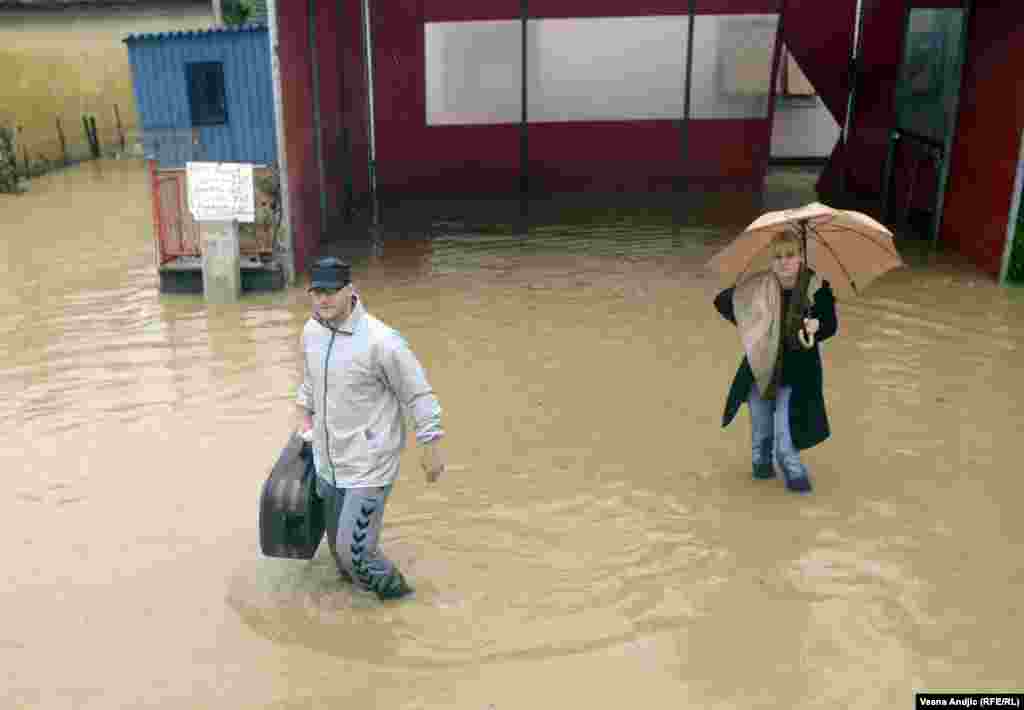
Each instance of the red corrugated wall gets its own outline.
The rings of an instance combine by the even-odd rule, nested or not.
[[[294,265],[297,274],[301,274],[317,247],[320,229],[319,178],[313,126],[311,55],[306,2],[278,2],[278,34],[284,126],[284,142],[287,153],[290,218],[293,235]]]
[[[464,126],[425,126],[424,21],[518,19],[519,0],[373,0],[373,13],[378,185],[383,195],[444,193],[456,195],[483,192],[517,194],[520,169],[518,125]],[[678,176],[757,185],[763,178],[770,142],[771,123],[770,118],[749,120],[691,120],[688,127],[689,146],[684,164],[678,121],[638,121],[531,124],[529,128],[529,166],[532,188],[541,191],[596,189],[659,189]],[[333,238],[343,231],[346,183],[351,181],[356,201],[368,196],[368,158],[367,93],[362,53],[362,17],[360,0],[317,1],[315,13],[327,231]],[[296,270],[303,271],[318,248],[320,233],[320,177],[314,137],[312,59],[306,1],[277,5],[285,120],[284,141],[288,155]],[[688,13],[687,0],[532,0],[531,17],[598,17]],[[698,14],[777,13],[782,9],[782,0],[698,0]]]
[[[849,87],[847,65],[851,54],[856,7],[856,0],[831,0],[825,9],[821,0],[785,0],[785,19],[782,33],[785,44],[836,121],[842,126],[845,117]]]
[[[841,145],[837,145],[817,185],[823,195],[833,194],[838,186],[839,171],[845,167],[846,189],[865,196],[880,195],[890,132],[895,126],[894,94],[903,54],[904,28],[907,7],[962,7],[960,0],[914,0],[909,3],[865,0],[859,72],[848,151],[844,159]],[[814,0],[787,0],[786,41],[837,121],[843,125],[849,88],[846,65],[852,47],[855,0],[839,0],[825,13]],[[933,210],[938,179],[934,163],[924,159],[920,147],[907,142],[898,146],[894,159],[892,181],[890,185],[890,207],[895,215],[909,209]],[[820,41],[822,36],[829,37],[829,42]]]
[[[343,107],[343,126],[347,129],[351,162],[350,177],[352,182],[353,196],[357,203],[366,204],[369,193],[369,175],[368,170],[369,150],[367,89],[362,46],[362,18],[359,1],[345,0],[335,4],[341,12],[337,38],[338,55],[337,66],[333,68],[325,67],[325,73],[336,75],[336,80],[342,85]]]
[[[888,148],[888,137],[894,117],[893,94],[901,61],[905,3],[880,0],[864,0],[862,31],[857,89],[848,149],[843,157],[842,146],[838,144],[818,184],[819,191],[827,195],[837,189],[839,169],[844,169],[847,190],[874,195],[880,191],[881,177]],[[814,73],[835,73],[834,80],[809,78],[824,97],[828,106],[841,126],[845,120],[849,88],[847,66],[852,47],[856,3],[852,0],[844,0],[835,17],[823,11],[820,3],[813,3],[818,9],[808,7],[805,12],[794,12],[794,21],[819,24],[834,28],[836,32],[842,27],[842,40],[830,46],[823,46],[810,53],[805,63]],[[815,32],[813,27],[802,28],[804,34]],[[800,40],[794,35],[791,41],[795,43]],[[802,0],[802,4],[812,5],[806,0]],[[816,81],[823,81],[820,89]]]
[[[856,0],[830,0],[826,8],[820,0],[786,0],[782,34],[784,43],[838,124],[842,126],[845,120],[850,86],[848,67],[852,49],[856,16]],[[841,145],[837,143],[818,183],[818,191],[826,191],[834,187],[837,173],[843,159]]]
[[[952,246],[988,274],[997,277],[1000,270],[1019,148],[1020,132],[1024,124],[1024,83],[1021,78],[1024,65],[1024,3],[979,3],[970,19],[967,62],[965,67],[957,134],[953,149],[941,235],[943,242]]]
[[[423,22],[519,18],[519,0],[493,0],[485,4],[469,0],[423,0],[419,3],[395,0],[377,0],[374,5],[375,76],[378,182],[382,194],[447,192],[453,194],[488,192],[516,194],[520,172],[519,125],[426,126]],[[531,189],[543,192],[564,190],[659,189],[679,175],[757,184],[762,180],[770,139],[770,120],[691,120],[689,127],[689,157],[682,165],[681,133],[678,121],[614,121],[529,124],[528,158]],[[688,13],[688,3],[680,0],[639,0],[627,4],[618,0],[532,0],[529,13],[534,18],[632,16]],[[780,10],[779,0],[703,0],[697,3],[698,13],[772,13]]]
[[[964,70],[957,129],[951,160],[940,239],[987,273],[997,277],[1000,268],[1024,111],[1024,86],[1019,75],[1024,62],[1024,3],[974,3],[969,21],[967,60]],[[880,195],[890,129],[895,126],[894,91],[902,58],[906,4],[866,0],[861,65],[846,175],[848,188],[866,195]],[[821,13],[812,0],[788,0],[783,36],[840,124],[845,110],[846,83],[832,80],[828,74],[840,75],[840,56],[849,51],[850,43],[840,43],[836,17],[850,9],[835,7],[835,15]],[[921,158],[921,150],[907,141],[895,153],[889,205],[896,215],[908,208],[934,209],[938,176],[933,164]],[[826,195],[834,190],[841,160],[838,145],[817,186]],[[914,0],[911,7],[963,7],[959,0]],[[811,41],[823,35],[833,38],[833,42]]]
[[[329,236],[340,226],[343,216],[345,175],[348,163],[345,153],[343,127],[344,117],[341,48],[341,35],[342,20],[335,5],[320,2],[316,8],[316,67],[318,75],[322,149],[324,164],[324,174],[326,214],[326,225]]]

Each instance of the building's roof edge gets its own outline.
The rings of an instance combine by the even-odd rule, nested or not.
[[[150,33],[133,33],[126,36],[122,41],[126,42],[146,40],[155,40],[175,38],[199,37],[214,34],[229,34],[245,32],[258,32],[267,30],[267,25],[260,23],[248,23],[243,25],[214,27],[198,29],[165,31]]]

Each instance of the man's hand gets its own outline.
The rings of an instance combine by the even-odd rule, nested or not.
[[[438,480],[445,467],[440,445],[440,440],[436,439],[423,445],[421,464],[423,469],[426,474],[426,479],[428,483],[433,483]]]
[[[815,335],[818,331],[820,327],[820,323],[818,319],[810,318],[805,318],[803,322],[804,324],[804,328],[808,335],[811,336]]]

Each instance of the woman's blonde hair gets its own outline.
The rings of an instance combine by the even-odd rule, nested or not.
[[[773,253],[777,253],[782,249],[786,247],[791,247],[795,248],[798,254],[801,253],[801,240],[798,234],[792,231],[788,230],[778,234],[772,239],[771,246]]]

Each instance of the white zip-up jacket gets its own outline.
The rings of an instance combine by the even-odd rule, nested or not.
[[[404,414],[408,413],[414,423],[417,442],[423,444],[443,436],[441,425],[441,408],[419,362],[399,333],[366,312],[361,300],[356,297],[353,312],[336,331],[312,317],[306,324],[302,336],[305,365],[304,381],[298,389],[297,404],[314,413],[313,455],[318,475],[341,489],[391,485],[398,476],[400,454],[406,445],[407,432]]]

